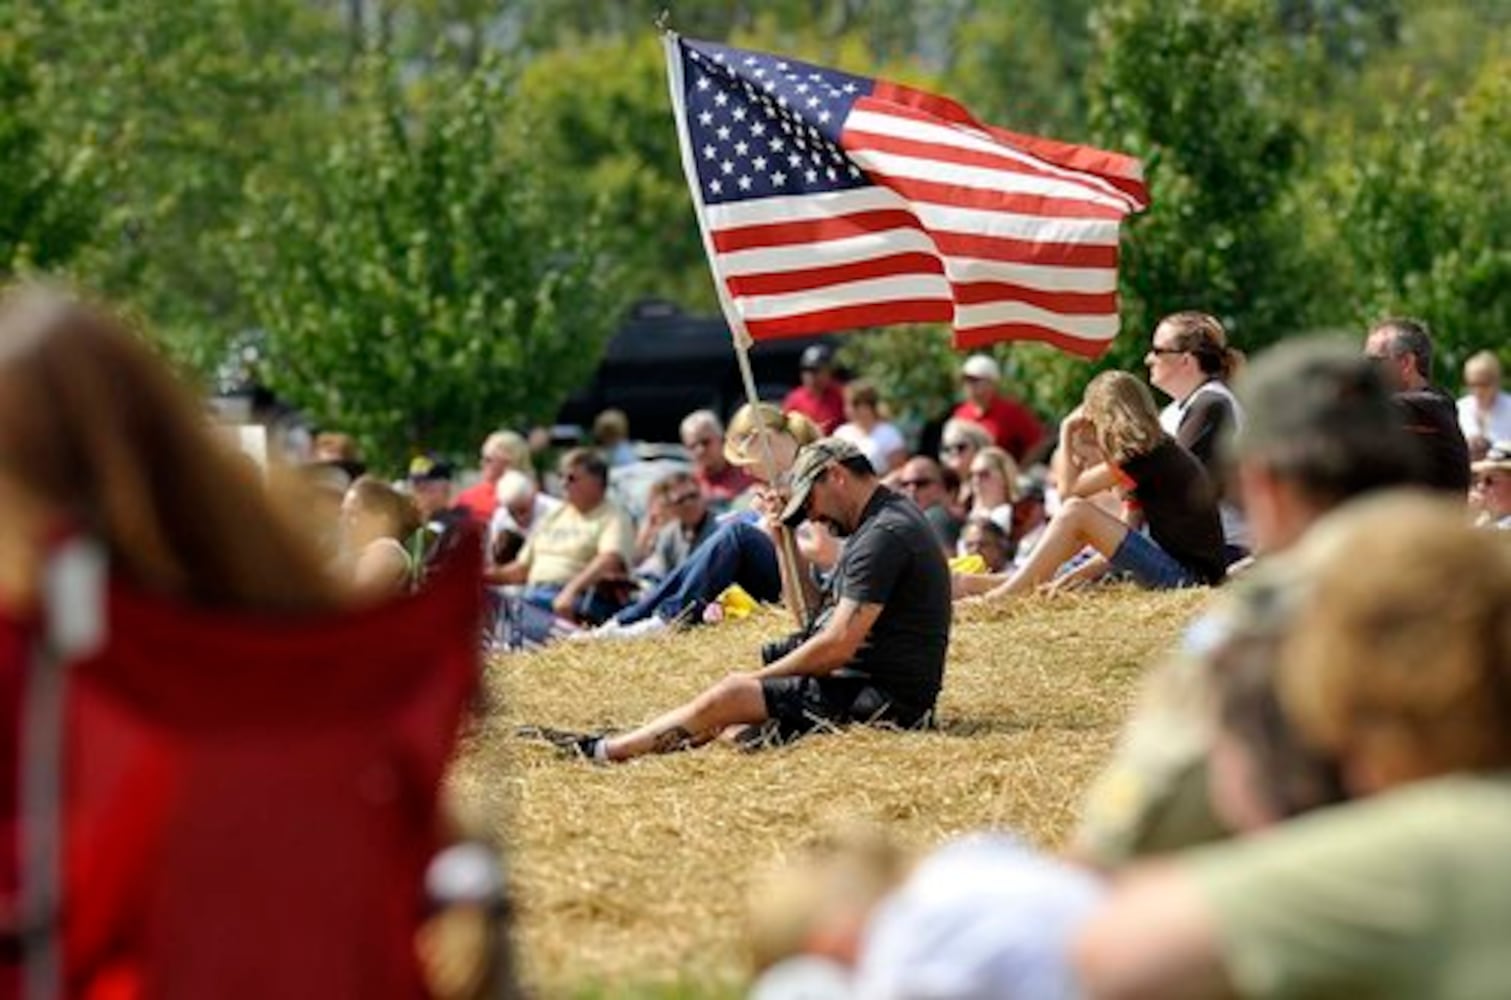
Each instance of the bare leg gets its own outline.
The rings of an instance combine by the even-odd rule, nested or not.
[[[608,739],[605,748],[608,760],[620,761],[651,753],[665,753],[701,745],[717,737],[725,728],[733,725],[764,722],[767,718],[764,696],[759,681],[750,676],[734,675],[724,679],[691,701],[666,713],[636,730]]]
[[[990,592],[988,597],[1013,596],[1026,592],[1050,579],[1057,568],[1088,544],[1109,559],[1122,543],[1129,529],[1125,523],[1083,498],[1071,498],[1060,510],[1050,524],[1045,534],[1030,556],[1028,562],[1003,584]]]

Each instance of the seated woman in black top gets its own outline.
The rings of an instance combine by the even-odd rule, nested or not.
[[[1065,491],[1066,500],[1027,562],[1009,577],[960,577],[955,583],[956,594],[1018,595],[1052,579],[1059,568],[1087,546],[1098,554],[1055,582],[1056,587],[1095,579],[1114,569],[1126,572],[1144,587],[1162,589],[1218,583],[1223,577],[1223,539],[1215,493],[1200,463],[1161,429],[1153,400],[1143,383],[1127,373],[1112,371],[1097,376],[1087,387],[1082,406],[1062,423],[1060,445],[1073,475]],[[1118,490],[1124,498],[1124,520],[1112,515],[1086,499],[1109,488]],[[1078,436],[1090,437],[1103,460],[1087,464],[1074,445]]]

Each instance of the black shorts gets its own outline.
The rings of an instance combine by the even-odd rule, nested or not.
[[[769,734],[779,740],[790,739],[817,729],[834,728],[856,723],[889,725],[900,728],[924,728],[932,724],[932,710],[904,704],[871,684],[867,678],[843,676],[764,678],[761,682],[767,715],[774,725],[775,731]]]

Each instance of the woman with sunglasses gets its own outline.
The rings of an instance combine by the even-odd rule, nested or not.
[[[743,469],[762,484],[756,490],[751,510],[728,517],[684,561],[649,592],[604,625],[584,635],[593,638],[631,637],[658,632],[672,624],[691,625],[701,621],[703,609],[734,583],[760,602],[786,601],[801,627],[808,625],[799,609],[809,605],[784,588],[782,564],[786,557],[776,542],[767,514],[779,514],[784,502],[780,491],[771,488],[769,479],[788,473],[800,448],[821,436],[817,426],[804,415],[764,404],[742,407],[730,421],[723,451],[730,464]],[[800,565],[787,577],[800,580],[806,561],[799,554]]]
[[[1218,468],[1220,443],[1242,424],[1242,409],[1228,386],[1242,358],[1229,344],[1225,329],[1216,318],[1203,312],[1184,311],[1167,316],[1157,325],[1145,360],[1151,384],[1172,399],[1160,414],[1161,427],[1200,461],[1221,493],[1222,478]],[[1247,524],[1238,506],[1226,500],[1220,505],[1228,563],[1247,556],[1251,543]]]

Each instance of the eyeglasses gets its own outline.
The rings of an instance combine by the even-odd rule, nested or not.
[[[697,450],[712,447],[716,439],[712,437],[702,437],[685,443],[685,447],[691,450]]]
[[[668,497],[668,503],[675,506],[679,506],[689,504],[699,499],[701,495],[698,491],[694,490],[679,495],[674,497]]]
[[[914,490],[923,488],[934,485],[938,485],[940,481],[929,478],[918,478],[916,479],[904,479],[899,481],[899,486],[904,489]]]

